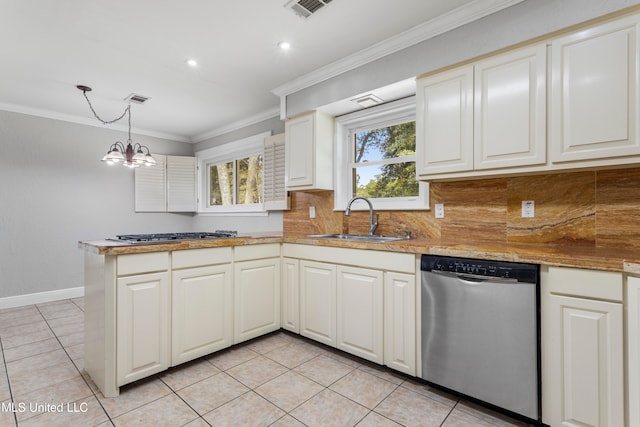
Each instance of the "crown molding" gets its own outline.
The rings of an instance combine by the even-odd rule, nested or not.
[[[107,128],[107,126],[96,120],[84,117],[66,114],[53,111],[28,107],[12,104],[4,103],[0,103],[0,110],[18,113],[45,118],[96,127],[103,128]],[[189,138],[183,135],[177,135],[153,131],[132,127],[132,133],[135,134],[153,137],[178,142],[192,142]],[[128,126],[117,124],[112,124],[108,125],[109,129],[128,132]]]
[[[257,114],[212,130],[193,137],[189,142],[194,143],[198,143],[214,137],[228,133],[275,117],[279,117],[280,111],[280,107],[275,107]]]
[[[435,18],[418,25],[408,30],[362,50],[354,54],[317,69],[312,72],[291,81],[272,90],[273,93],[281,98],[376,60],[461,26],[519,3],[525,0],[476,0]]]

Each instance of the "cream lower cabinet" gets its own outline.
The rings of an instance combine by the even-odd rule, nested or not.
[[[234,249],[234,344],[280,329],[280,244],[239,246]]]
[[[336,337],[336,295],[337,289],[336,266],[332,264],[301,260],[300,265],[300,334],[317,341],[335,347],[337,342]]]
[[[407,374],[416,376],[416,365],[416,275],[394,272],[385,272],[384,277],[384,365]]]
[[[233,286],[231,262],[232,248],[211,248],[180,251],[173,254],[172,289],[172,366],[179,364],[233,345]]]
[[[299,298],[299,260],[290,258],[283,258],[282,265],[281,300],[281,327],[295,333],[300,333]]]
[[[337,277],[337,336],[337,348],[379,364],[383,364],[383,271],[338,265],[336,269]]]
[[[317,341],[340,349],[368,360],[414,375],[416,371],[416,301],[415,297],[416,269],[416,255],[389,252],[289,244],[283,244],[284,265],[290,265],[291,275],[285,281],[295,283],[295,264],[297,260],[300,298],[299,310],[300,334]]]
[[[627,361],[628,371],[627,375],[628,385],[628,415],[629,426],[636,426],[640,425],[640,277],[627,277],[627,284]]]
[[[624,405],[624,384],[622,275],[617,273],[566,268],[543,267],[541,276],[542,334],[542,399],[543,421],[553,427],[596,426],[625,426]]]
[[[117,339],[117,385],[121,386],[169,368],[171,355],[170,346],[170,286],[169,275],[167,271],[122,277],[117,278],[117,299],[118,315],[116,319]]]

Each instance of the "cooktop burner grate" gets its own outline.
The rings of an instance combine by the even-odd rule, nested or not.
[[[165,242],[185,240],[191,240],[210,239],[236,237],[238,233],[237,231],[225,230],[217,230],[214,232],[191,232],[169,233],[139,234],[117,235],[115,239],[111,239],[130,243],[147,242]]]

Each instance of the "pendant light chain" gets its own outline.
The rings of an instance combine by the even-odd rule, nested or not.
[[[83,90],[83,95],[87,101],[90,108],[90,109],[97,120],[98,119],[102,124],[107,125],[112,124],[122,119],[130,110],[131,105],[129,104],[122,114],[122,115],[115,119],[108,121],[105,120],[100,117],[99,116],[96,112],[91,102],[86,94],[86,90]],[[130,114],[129,116],[129,128],[130,126]]]

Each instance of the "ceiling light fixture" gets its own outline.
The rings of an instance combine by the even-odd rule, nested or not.
[[[290,43],[285,41],[282,41],[278,43],[278,47],[282,50],[288,50],[291,48],[291,44]]]
[[[131,137],[131,106],[129,103],[122,115],[114,120],[106,121],[99,117],[95,111],[86,93],[92,91],[92,88],[84,85],[75,86],[82,91],[95,118],[105,125],[114,123],[128,116],[128,138],[126,148],[123,142],[117,141],[111,145],[107,153],[102,159],[102,161],[112,164],[122,163],[125,167],[134,168],[142,165],[151,166],[155,165],[156,161],[150,153],[148,147],[142,145],[138,143],[133,144]],[[146,149],[146,154],[142,151]]]
[[[198,63],[196,60],[192,59],[189,59],[185,62],[191,67],[195,67],[199,64]]]

